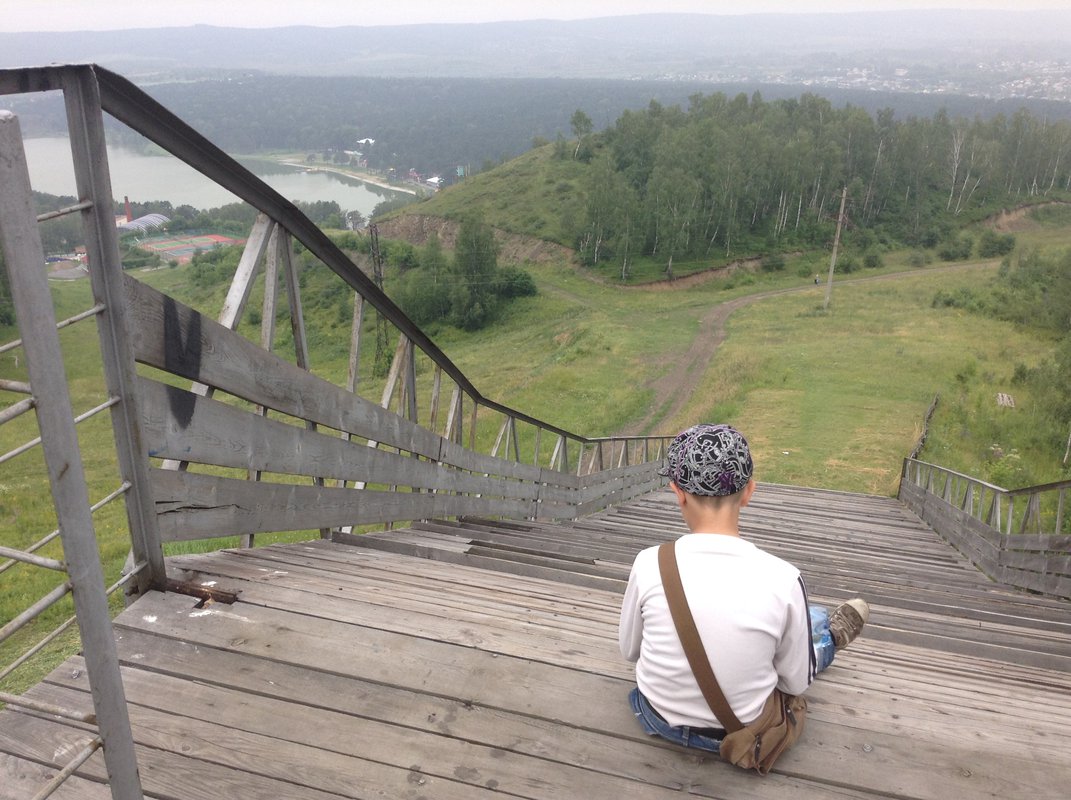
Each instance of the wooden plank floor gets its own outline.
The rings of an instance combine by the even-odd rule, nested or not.
[[[240,593],[237,604],[205,604],[180,594],[147,595],[117,617],[117,639],[144,785],[148,796],[181,800],[200,798],[658,798],[690,794],[710,798],[1065,798],[1071,774],[1071,604],[1002,589],[980,575],[895,500],[763,485],[745,514],[745,535],[801,566],[815,599],[831,602],[859,593],[873,603],[872,625],[809,690],[812,711],[803,741],[765,779],[643,735],[626,705],[633,672],[617,653],[616,628],[621,591],[635,552],[683,532],[669,493],[660,492],[574,524],[439,522],[360,538],[359,546],[318,542],[171,558],[176,575]],[[75,726],[10,708],[0,713],[0,798],[28,798],[88,736]],[[90,708],[84,665],[74,657],[28,694],[72,708]],[[98,753],[59,797],[106,798]]]

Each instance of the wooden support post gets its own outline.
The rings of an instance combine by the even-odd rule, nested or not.
[[[105,760],[113,797],[117,800],[141,800],[142,793],[96,537],[50,290],[43,269],[44,258],[18,120],[11,112],[0,111],[0,220],[0,237],[34,397],[44,459],[55,504],[100,737],[105,744]],[[122,279],[112,210],[102,123],[93,75],[87,67],[65,90],[79,195],[95,202],[86,212],[87,250],[95,255],[90,272],[104,273],[109,263],[114,274],[93,280],[94,295],[104,291],[105,321],[99,323],[110,392],[116,392],[115,379],[134,363],[118,363],[124,353],[105,338],[125,338],[123,330],[110,330],[114,322],[123,322],[118,281]],[[136,422],[121,419],[135,410],[127,406],[117,420],[113,414],[116,438],[130,437],[134,446],[140,443]],[[136,551],[150,543],[135,543],[136,557],[150,559],[150,571],[158,560],[154,554]],[[137,496],[126,505],[138,515]]]
[[[441,386],[442,370],[440,365],[436,364],[433,371],[432,388],[431,398],[429,412],[429,419],[428,428],[434,432],[438,421]]]
[[[516,419],[512,415],[509,419],[510,432],[513,450],[513,459],[516,463],[520,463],[519,445],[516,427]]]
[[[87,67],[72,74],[65,84],[64,92],[78,195],[94,202],[81,213],[90,265],[89,276],[95,302],[105,306],[105,311],[96,317],[102,352],[103,368],[109,394],[120,398],[120,403],[112,407],[111,418],[122,480],[132,484],[125,504],[135,564],[148,563],[148,569],[142,570],[135,579],[139,594],[151,587],[162,588],[167,582],[157,522],[155,503],[143,441],[136,389],[137,377],[122,284],[124,280],[112,207],[112,194],[98,84],[91,69]],[[14,191],[14,184],[5,184],[7,191]]]
[[[265,259],[261,330],[261,347],[267,352],[272,352],[274,345],[275,327],[277,311],[280,235],[282,228],[273,224],[269,239]],[[244,534],[239,537],[239,549],[247,549],[254,547],[254,534]],[[258,482],[262,479],[261,470],[251,470],[248,476],[251,481]],[[256,413],[265,418],[268,414],[268,407],[256,405]],[[250,250],[247,241],[247,247],[243,254],[243,259]]]
[[[287,289],[290,312],[291,327],[295,346],[295,357],[297,366],[307,371],[310,369],[306,329],[304,323],[303,313],[298,276],[293,256],[292,241],[289,233],[282,230],[277,238],[277,252],[283,268]],[[323,539],[331,539],[331,529],[321,527],[320,534]],[[320,488],[326,484],[322,477],[315,477],[312,482]],[[312,431],[317,429],[316,423],[306,420],[306,429]]]
[[[405,412],[409,420],[418,425],[418,400],[416,384],[416,355],[415,348],[411,340],[407,339],[404,389],[406,401]]]
[[[497,457],[501,445],[504,439],[508,439],[509,418],[507,415],[504,419],[492,448],[491,454],[493,457]]]
[[[248,238],[238,266],[230,286],[219,317],[219,323],[232,330],[236,330],[246,305],[257,274],[259,264],[277,226],[265,213],[259,213]]]
[[[476,439],[478,412],[479,404],[473,397],[469,433],[469,450],[476,451]]]

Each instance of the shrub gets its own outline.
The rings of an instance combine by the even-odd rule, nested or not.
[[[535,296],[537,292],[537,287],[530,273],[517,267],[509,266],[499,270],[497,278],[497,294],[503,298],[511,298],[529,296]]]
[[[999,234],[991,230],[985,230],[979,239],[978,250],[979,257],[990,258],[1008,255],[1014,250],[1016,242],[1015,236],[1011,234]]]
[[[973,248],[973,242],[972,238],[966,235],[961,234],[952,236],[939,247],[937,253],[938,257],[945,261],[955,261],[968,259],[971,255]]]
[[[863,261],[864,268],[875,269],[883,266],[883,260],[880,254],[874,251],[869,251],[864,254]]]
[[[784,255],[779,253],[764,256],[761,261],[761,267],[763,271],[770,272],[782,271],[785,267],[786,263]]]

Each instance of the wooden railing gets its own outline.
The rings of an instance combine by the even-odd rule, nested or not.
[[[66,104],[79,201],[64,212],[80,216],[86,240],[93,305],[68,321],[96,320],[107,400],[92,412],[109,412],[120,488],[90,506],[73,426],[83,417],[71,409],[41,253],[21,138],[14,114],[0,114],[0,188],[5,262],[12,279],[21,338],[0,346],[0,352],[20,349],[31,366],[32,381],[0,380],[0,397],[14,392],[16,400],[0,410],[0,425],[37,411],[41,434],[0,456],[0,466],[41,445],[45,453],[60,528],[29,548],[1,547],[3,581],[25,566],[70,572],[70,579],[0,628],[0,644],[74,589],[96,712],[101,733],[83,755],[61,769],[54,787],[105,742],[113,798],[141,797],[91,515],[110,499],[124,499],[133,566],[119,583],[130,596],[169,587],[163,553],[165,543],[224,536],[249,547],[257,535],[291,530],[345,539],[359,526],[379,526],[434,517],[488,516],[551,519],[578,517],[655,488],[668,437],[587,438],[489,399],[384,292],[297,208],[129,82],[96,66],[62,66],[0,71],[0,95],[61,90]],[[220,314],[210,316],[122,273],[101,112],[105,111],[232,192],[255,209],[257,216]],[[345,375],[310,363],[309,331],[302,306],[298,242],[312,259],[305,267],[324,271],[354,303]],[[252,297],[263,297],[258,342],[237,333]],[[285,358],[275,350],[277,317],[288,316],[295,351]],[[63,562],[36,553],[61,533],[66,556]],[[54,635],[50,633],[0,672],[1,682]],[[32,708],[13,693],[0,693],[0,703]],[[375,369],[384,353],[390,361],[385,376]],[[379,249],[372,235],[368,245],[374,263]]]
[[[1065,481],[1014,490],[1009,490],[936,465],[909,458],[904,461],[898,497],[992,579],[1004,584],[1061,597],[1071,597],[1071,481]]]

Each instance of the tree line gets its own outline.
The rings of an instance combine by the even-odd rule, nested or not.
[[[1024,110],[987,119],[953,118],[942,110],[932,116],[897,119],[890,108],[872,115],[854,105],[836,109],[827,99],[811,94],[766,103],[759,94],[718,95],[694,95],[685,109],[652,103],[643,111],[625,111],[611,128],[580,141],[573,157],[589,160],[585,224],[576,244],[585,264],[615,263],[626,276],[632,259],[642,256],[658,258],[672,277],[673,261],[789,250],[798,245],[823,244],[831,239],[843,187],[848,189],[845,238],[862,251],[893,244],[935,248],[978,215],[1049,196],[1063,196],[1071,190],[1071,123],[1037,117]]]

